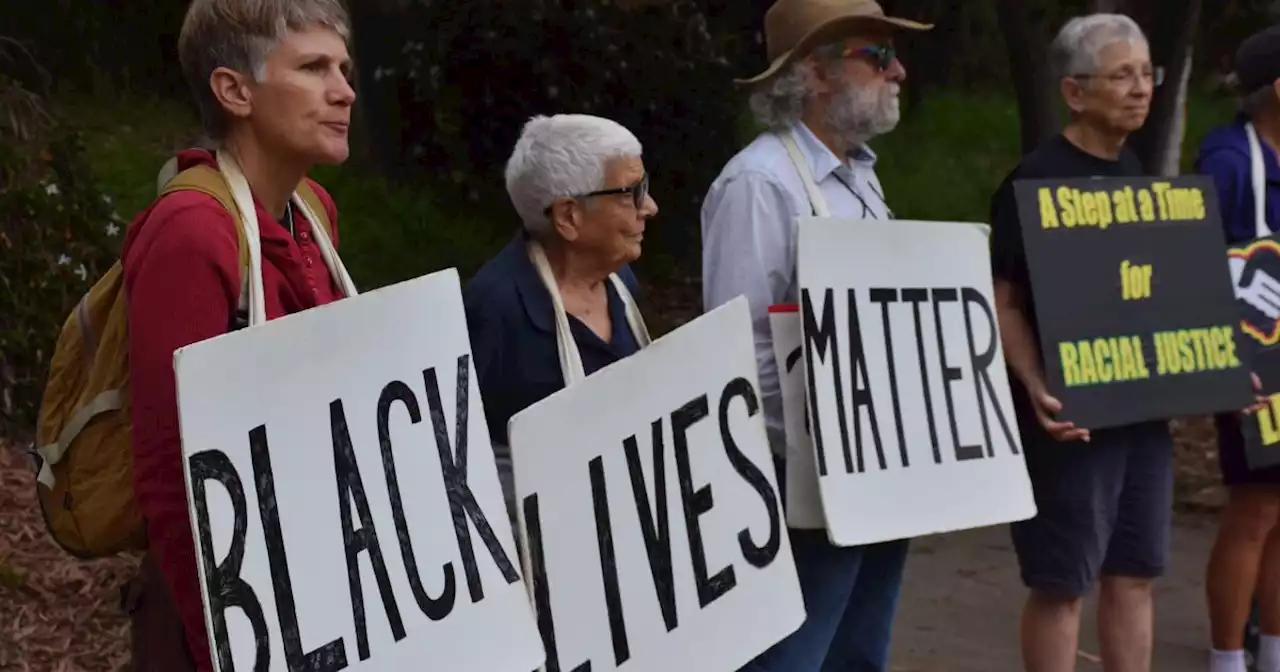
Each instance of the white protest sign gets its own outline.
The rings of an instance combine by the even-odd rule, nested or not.
[[[806,614],[782,514],[760,400],[752,332],[746,300],[740,297],[669,334],[638,353],[601,370],[517,414],[509,424],[525,564],[550,670],[584,669],[665,672],[694,669],[715,672],[735,670],[798,628]]]
[[[421,669],[529,672],[545,660],[526,589],[520,578],[514,536],[505,511],[474,371],[456,271],[450,269],[192,345],[175,353],[184,464],[214,670],[396,670]]]
[[[769,316],[772,340],[779,379],[779,389],[782,401],[786,444],[785,477],[785,510],[788,526],[795,529],[824,529],[826,525],[819,490],[813,445],[807,415],[802,330],[798,304],[780,304],[769,307]]]
[[[1036,509],[1022,451],[998,328],[990,269],[988,227],[965,223],[805,218],[800,223],[798,263],[809,417],[829,538],[837,545],[855,545],[1010,522],[1035,516]]]

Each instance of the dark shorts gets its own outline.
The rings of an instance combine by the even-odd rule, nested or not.
[[[1065,597],[1081,597],[1088,593],[1102,575],[1154,579],[1162,574],[1166,565],[1172,520],[1173,460],[1172,441],[1167,423],[1157,422],[1091,432],[1092,442],[1057,442],[1038,428],[1023,432],[1026,458],[1039,515],[1011,526],[1013,542],[1018,556],[1023,582],[1031,589]]]
[[[1280,484],[1280,465],[1251,470],[1247,461],[1239,414],[1222,414],[1214,417],[1218,432],[1218,444],[1219,464],[1224,485],[1229,487],[1238,485],[1255,484]],[[1252,417],[1249,422],[1257,422]]]

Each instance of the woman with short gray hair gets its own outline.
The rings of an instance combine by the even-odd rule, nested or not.
[[[638,293],[637,280],[628,265],[640,257],[646,222],[659,211],[648,191],[649,178],[642,160],[642,145],[630,131],[611,120],[585,115],[536,116],[526,124],[506,168],[507,192],[523,224],[521,231],[472,278],[464,293],[475,367],[508,505],[513,506],[507,422],[517,412],[649,344],[649,335],[633,298]]]
[[[129,326],[132,482],[115,485],[132,489],[149,547],[126,603],[134,625],[134,670],[174,672],[212,669],[183,473],[172,354],[180,348],[221,335],[246,323],[281,317],[350,296],[355,289],[336,257],[337,208],[325,190],[305,176],[314,165],[343,163],[349,155],[348,127],[355,94],[349,82],[348,17],[339,0],[192,0],[178,39],[179,58],[211,145],[177,151],[175,165],[161,172],[158,183],[189,176],[234,190],[244,220],[256,215],[262,297],[242,300],[242,272],[236,219],[217,198],[197,188],[162,194],[130,224],[121,256]]]

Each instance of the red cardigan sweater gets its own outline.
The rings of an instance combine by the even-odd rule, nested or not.
[[[131,364],[133,484],[136,501],[146,522],[150,552],[156,557],[182,621],[198,671],[212,670],[183,474],[172,356],[176,349],[225,333],[231,325],[240,292],[240,271],[234,220],[212,197],[196,192],[178,192],[158,200],[130,225],[122,252],[125,288],[129,309],[129,355]],[[263,284],[267,319],[273,319],[342,298],[340,288],[332,281],[308,222],[295,210],[296,239],[255,200],[261,235]],[[198,164],[217,166],[213,155],[201,149],[179,154],[179,170]],[[332,242],[337,245],[337,212],[331,197],[314,183],[332,224]]]

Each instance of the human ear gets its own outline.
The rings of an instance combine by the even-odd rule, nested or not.
[[[211,73],[209,83],[214,96],[225,111],[232,116],[238,118],[246,118],[252,111],[252,93],[249,86],[248,78],[243,74],[224,67],[218,67]]]
[[[577,239],[580,233],[581,217],[580,210],[572,199],[564,198],[553,203],[550,214],[552,227],[563,240],[572,241]]]
[[[1076,78],[1070,77],[1063,77],[1060,81],[1060,93],[1068,108],[1074,112],[1080,112],[1084,106],[1084,91],[1082,86]]]
[[[804,61],[806,67],[804,69],[805,77],[809,90],[817,94],[822,94],[831,93],[834,89],[826,76],[826,67],[811,56],[808,56]]]

